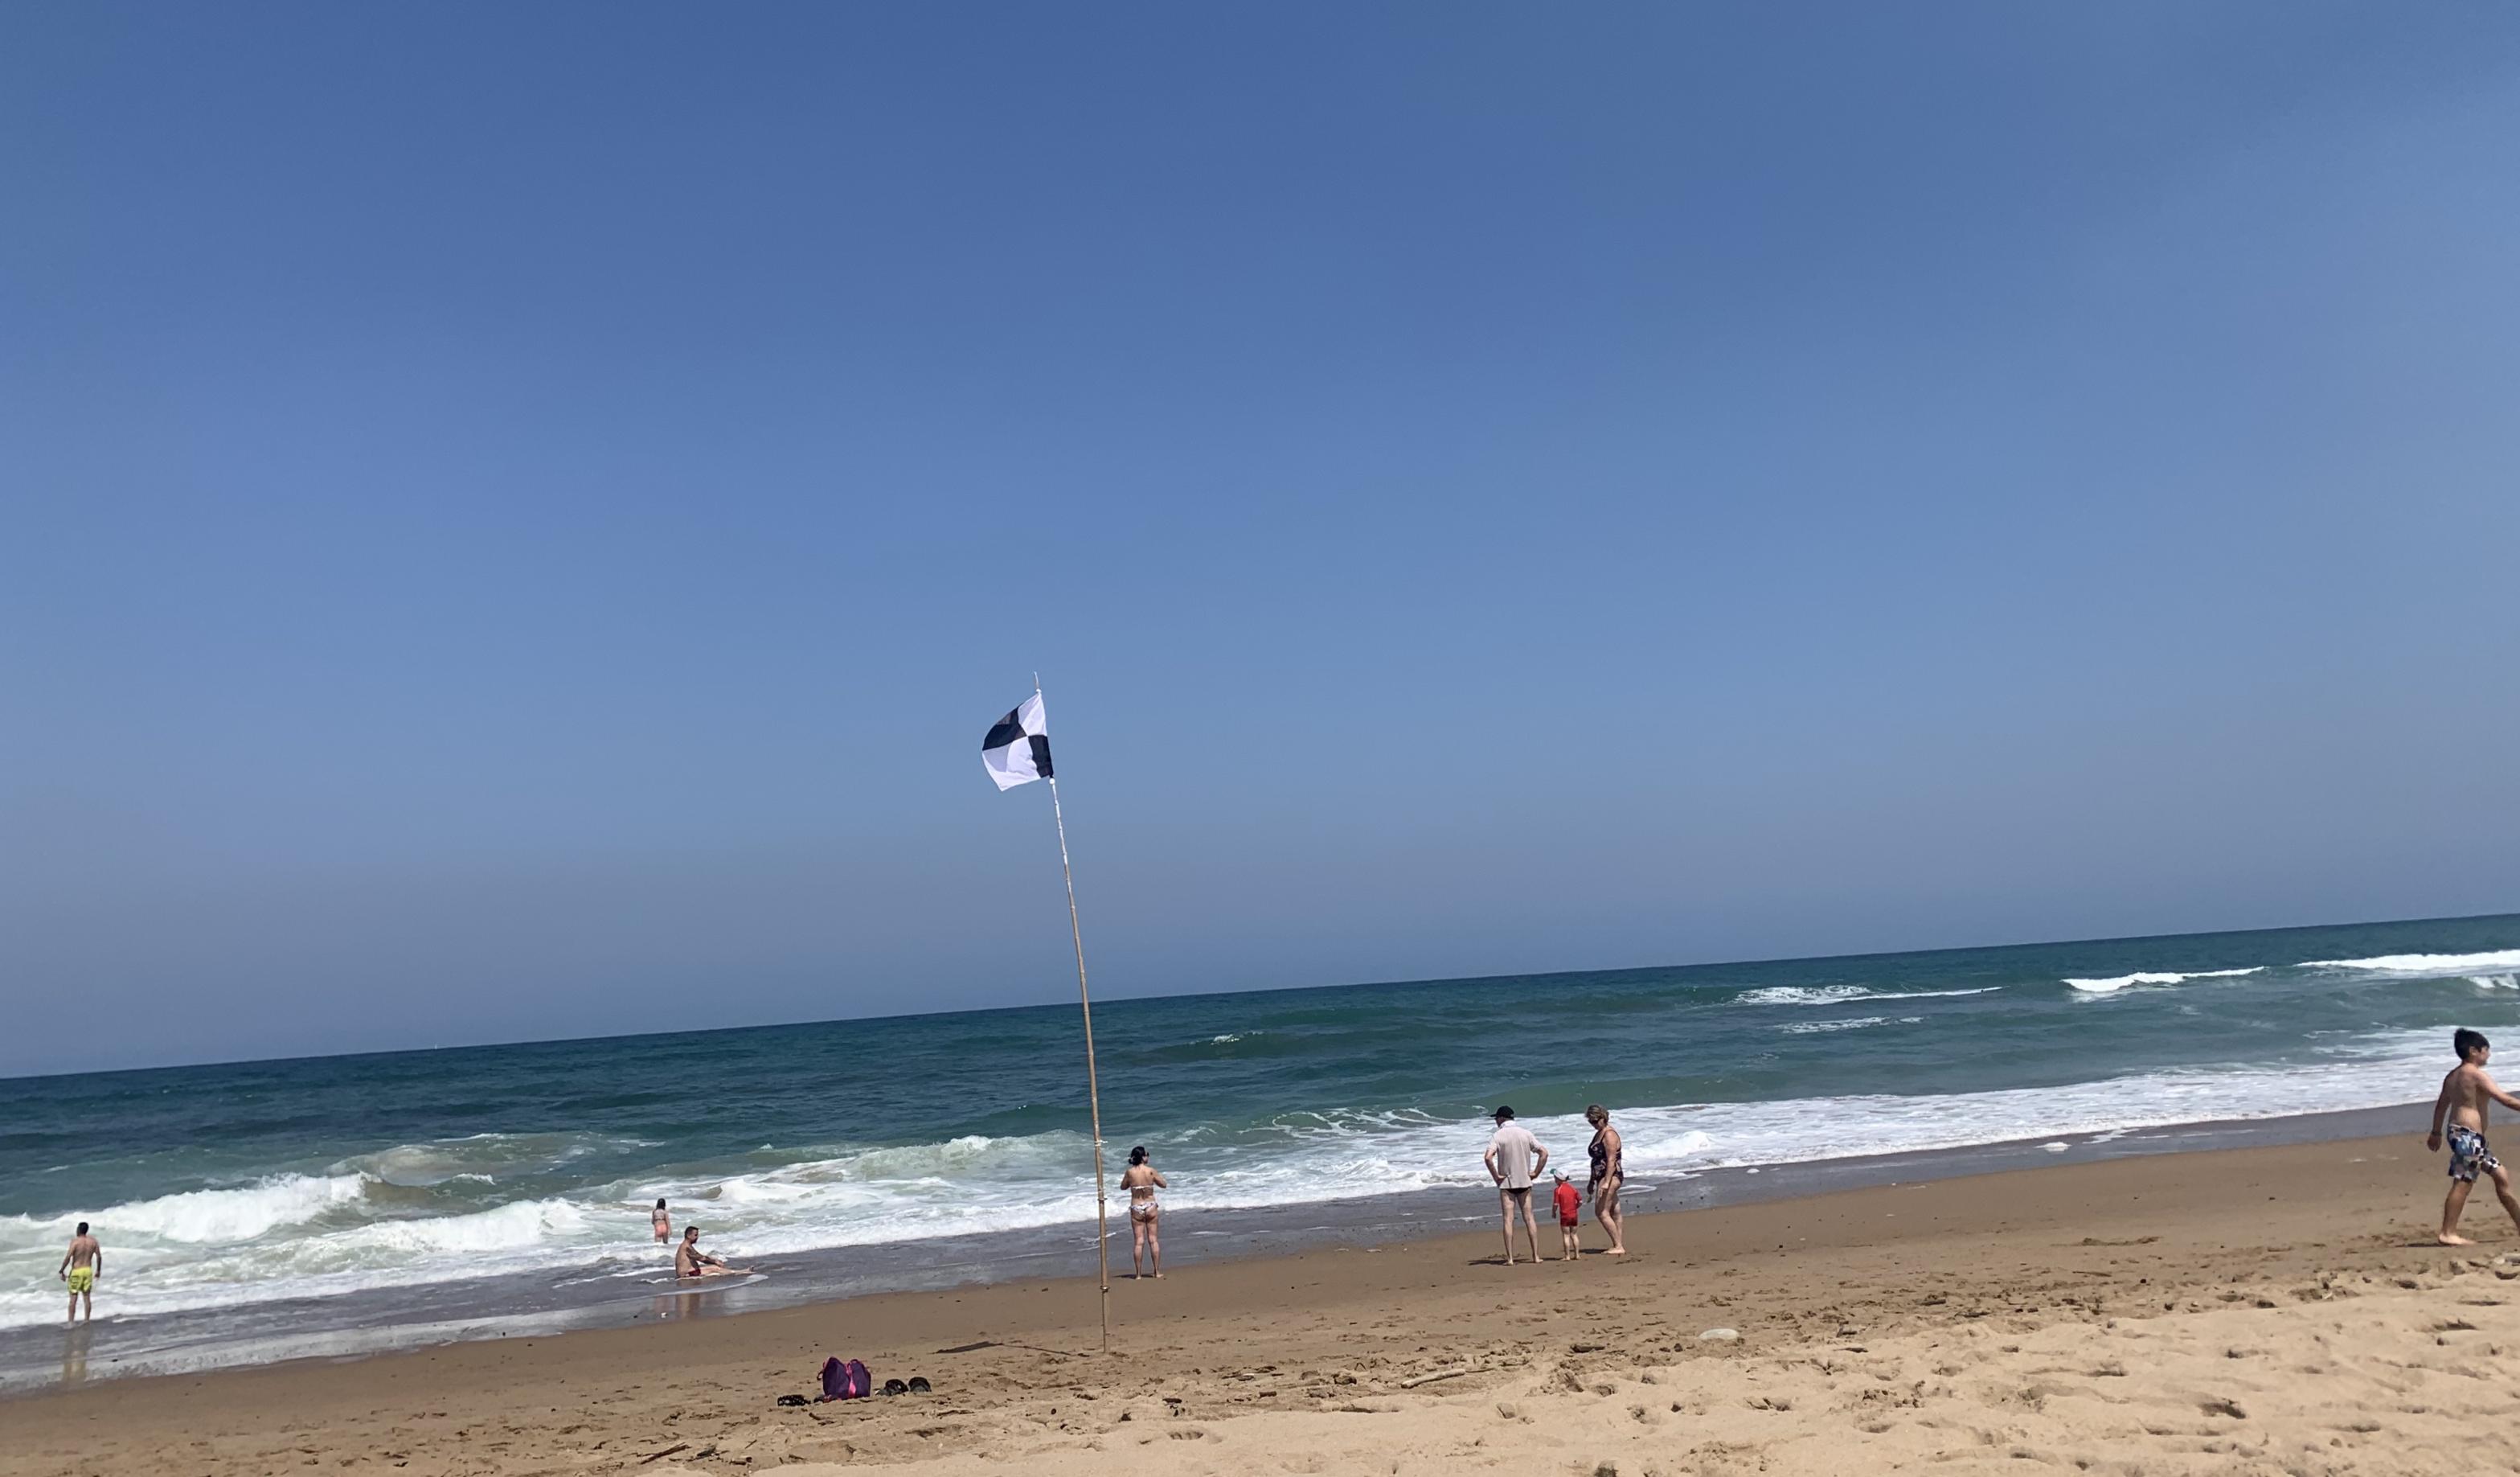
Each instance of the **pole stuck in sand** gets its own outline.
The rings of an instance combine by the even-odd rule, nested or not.
[[[1049,782],[1070,915],[1086,1050],[1096,1187],[1098,1267],[1102,1347],[1107,1352],[1109,1336],[1109,1297],[1107,1199],[1099,1105],[1099,1078],[1093,1036],[1090,998],[1070,859],[1064,834],[1063,815],[1047,738],[1044,694],[1036,671],[1034,696],[990,728],[983,742],[984,766],[1002,791],[1038,778]]]
[[[1103,1347],[1107,1349],[1109,1333],[1109,1288],[1106,1198],[1103,1148],[1099,1110],[1099,1079],[1094,1045],[1090,999],[1072,879],[1056,778],[1050,780],[1067,893],[1080,991],[1080,1001],[1088,1067],[1089,1093],[1097,1196],[1098,1255],[1101,1312],[1101,1334]]]

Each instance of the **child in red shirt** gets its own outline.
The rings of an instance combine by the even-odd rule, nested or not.
[[[1581,1203],[1581,1194],[1563,1172],[1555,1172],[1553,1198],[1561,1230],[1562,1253],[1561,1260],[1572,1261],[1579,1255],[1578,1220]]]

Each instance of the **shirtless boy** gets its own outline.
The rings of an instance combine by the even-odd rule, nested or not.
[[[2485,1133],[2489,1101],[2520,1112],[2520,1100],[2501,1090],[2485,1070],[2492,1048],[2483,1034],[2462,1028],[2454,1034],[2453,1044],[2461,1063],[2445,1078],[2434,1111],[2427,1148],[2438,1152],[2447,1140],[2451,1153],[2449,1174],[2452,1180],[2438,1239],[2443,1245],[2471,1245],[2469,1239],[2457,1233],[2458,1223],[2475,1180],[2481,1173],[2492,1178],[2502,1206],[2520,1229],[2520,1199],[2515,1199],[2509,1173],[2490,1150]]]
[[[57,1274],[66,1280],[68,1288],[68,1317],[70,1321],[81,1321],[82,1304],[84,1300],[85,1321],[92,1321],[92,1302],[93,1288],[102,1269],[102,1251],[100,1243],[90,1232],[88,1223],[80,1222]]]

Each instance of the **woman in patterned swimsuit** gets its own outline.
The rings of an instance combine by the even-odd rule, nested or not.
[[[1133,1279],[1147,1275],[1149,1261],[1153,1277],[1161,1280],[1159,1227],[1160,1210],[1156,1191],[1170,1187],[1162,1176],[1152,1166],[1147,1149],[1141,1144],[1130,1151],[1128,1168],[1122,1173],[1121,1183],[1130,1193],[1129,1215],[1133,1233]]]
[[[1590,1186],[1596,1219],[1610,1237],[1607,1255],[1626,1256],[1619,1197],[1623,1181],[1623,1142],[1617,1131],[1610,1126],[1608,1110],[1598,1103],[1587,1107],[1586,1116],[1597,1130],[1590,1146],[1591,1170]]]

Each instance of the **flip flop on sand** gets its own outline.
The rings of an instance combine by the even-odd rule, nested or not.
[[[912,1377],[908,1382],[907,1389],[910,1394],[926,1394],[931,1393],[931,1387],[928,1381],[922,1377]]]

